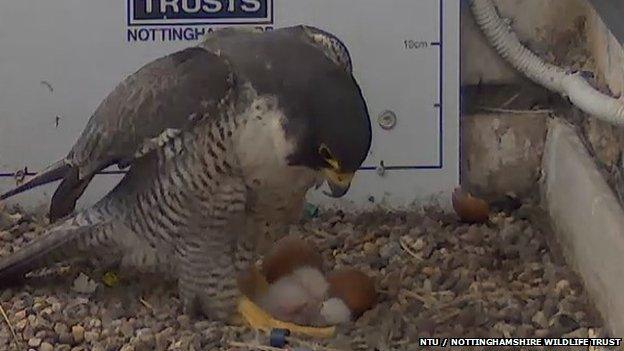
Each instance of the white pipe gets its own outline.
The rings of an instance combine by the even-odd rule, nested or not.
[[[537,56],[519,42],[517,37],[508,24],[499,17],[495,6],[491,0],[469,0],[473,15],[480,28],[496,51],[514,67],[533,81],[549,89],[569,98],[571,102],[585,112],[597,118],[616,125],[624,125],[624,102],[601,93],[588,84],[578,73],[569,74],[561,68],[546,62]]]

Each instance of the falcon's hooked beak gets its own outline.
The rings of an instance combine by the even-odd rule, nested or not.
[[[353,173],[339,173],[332,169],[324,169],[323,171],[324,177],[328,184],[331,192],[324,192],[325,195],[335,198],[343,197],[349,189],[351,184],[352,179],[354,175]]]
[[[330,188],[331,192],[322,192],[326,195],[335,198],[343,197],[349,189],[354,175],[354,173],[342,171],[339,161],[334,157],[329,149],[326,145],[322,144],[319,149],[319,153],[323,159],[326,165],[322,170],[323,177],[327,182]]]

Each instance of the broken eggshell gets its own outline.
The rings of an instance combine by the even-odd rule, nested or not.
[[[326,277],[329,284],[329,296],[332,298],[338,298],[344,302],[351,312],[352,318],[357,318],[366,311],[373,307],[377,300],[377,295],[373,279],[364,273],[355,269],[345,268],[331,273]]]
[[[452,195],[452,204],[456,213],[462,222],[471,223],[484,223],[488,221],[490,209],[488,203],[482,199],[473,196],[469,193],[464,191],[460,188],[456,188]]]
[[[306,266],[315,268],[322,272],[323,270],[323,260],[319,249],[313,244],[294,235],[290,235],[283,238],[275,243],[272,249],[268,252],[263,261],[261,271],[269,284],[273,283],[282,277],[290,274],[298,268]]]

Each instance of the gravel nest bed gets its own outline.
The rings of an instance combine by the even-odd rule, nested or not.
[[[489,224],[473,225],[459,223],[455,216],[432,209],[407,213],[387,213],[379,211],[358,215],[328,212],[290,228],[291,233],[305,233],[322,249],[328,268],[355,267],[375,277],[380,294],[379,303],[354,323],[340,328],[335,338],[326,341],[293,339],[293,344],[313,349],[409,350],[417,348],[418,339],[424,337],[587,337],[589,329],[604,337],[602,322],[591,306],[578,279],[563,263],[553,246],[545,225],[539,225],[540,211],[536,207],[525,205],[512,213],[494,213]],[[81,264],[45,277],[29,280],[26,285],[0,291],[0,301],[17,336],[17,346],[6,322],[0,318],[0,350],[29,350],[178,350],[247,349],[230,346],[230,342],[267,343],[266,337],[244,327],[192,319],[184,315],[173,284],[151,276],[135,277],[110,288],[101,282],[103,272],[90,265]],[[0,209],[0,255],[6,255],[42,234],[46,221],[42,216],[24,213],[17,208]]]

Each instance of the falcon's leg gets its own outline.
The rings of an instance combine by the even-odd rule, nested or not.
[[[208,318],[223,321],[234,315],[239,294],[237,283],[237,259],[247,260],[248,255],[239,253],[240,239],[247,237],[241,229],[240,225],[243,221],[246,197],[246,188],[238,178],[232,177],[227,181],[222,183],[218,191],[214,192],[208,200],[200,199],[195,203],[189,203],[197,215],[189,224],[188,233],[180,238],[181,242],[176,250],[178,269],[179,294],[184,304],[185,313],[194,314],[200,311]]]
[[[195,236],[185,238],[179,254],[179,293],[183,302],[185,314],[196,316],[200,312],[209,319],[222,320],[228,320],[234,314],[237,301],[239,295],[237,285],[237,272],[231,247],[228,243],[209,236]]]

